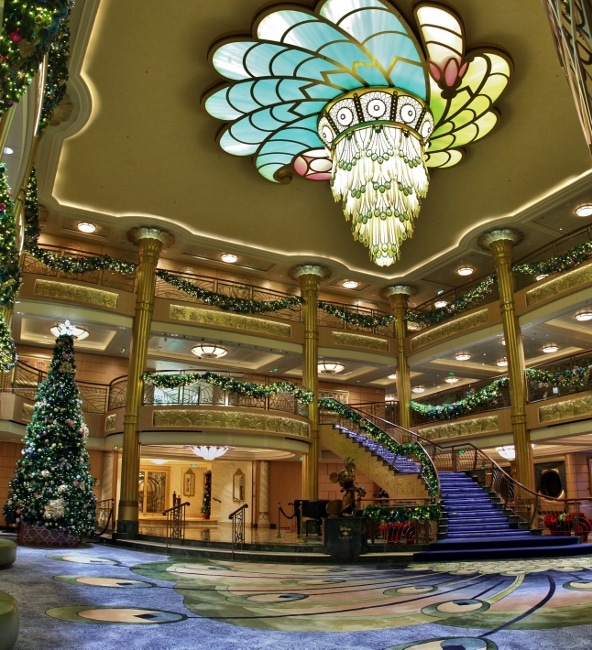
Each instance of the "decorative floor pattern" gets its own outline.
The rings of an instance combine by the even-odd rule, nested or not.
[[[589,648],[592,624],[592,557],[582,557],[542,560],[413,564],[406,566],[336,566],[286,565],[168,558],[110,547],[96,547],[64,551],[19,548],[16,564],[30,580],[34,579],[24,566],[29,559],[35,572],[39,602],[25,604],[26,613],[55,624],[39,622],[33,626],[38,637],[22,634],[14,650],[44,647],[70,648],[69,644],[52,645],[50,634],[66,637],[73,648],[120,647],[251,649],[260,648],[316,650],[342,649],[401,650],[535,650]],[[3,588],[21,601],[29,592],[10,568],[2,573]],[[141,629],[149,629],[154,645],[148,645]]]

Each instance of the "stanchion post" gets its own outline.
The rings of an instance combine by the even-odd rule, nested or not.
[[[278,502],[278,532],[276,536],[276,538],[281,538],[283,537],[281,533],[281,502]]]

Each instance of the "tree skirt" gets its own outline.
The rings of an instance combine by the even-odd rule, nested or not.
[[[24,546],[39,546],[62,547],[74,547],[79,545],[80,539],[67,532],[52,529],[48,529],[42,526],[36,526],[21,522],[18,527],[17,540],[18,544]]]

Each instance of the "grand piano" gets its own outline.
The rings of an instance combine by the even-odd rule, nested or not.
[[[304,532],[308,535],[310,531],[310,526],[309,522],[315,521],[315,534],[320,535],[322,530],[322,519],[328,517],[326,508],[331,500],[306,500],[300,499],[294,501],[294,512],[296,516],[297,528],[297,533],[299,537],[304,525]]]

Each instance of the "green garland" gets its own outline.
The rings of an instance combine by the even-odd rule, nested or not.
[[[36,1],[18,0],[5,0],[2,25],[2,37],[0,41],[0,116],[19,100],[32,81],[44,56],[58,36],[61,23],[67,18],[75,0],[43,0]]]
[[[441,506],[432,504],[427,505],[407,506],[391,507],[371,504],[364,507],[364,516],[378,523],[401,523],[413,521],[437,521],[441,518]]]
[[[9,328],[2,314],[0,314],[0,369],[3,371],[9,371],[16,365],[17,359],[16,345],[13,339]]]
[[[114,258],[108,255],[87,257],[77,257],[60,255],[35,246],[28,246],[26,252],[50,268],[56,270],[67,273],[76,274],[82,274],[99,270],[108,270],[118,272],[124,274],[131,274],[135,272],[137,264],[133,262],[128,262]]]
[[[562,387],[570,389],[584,389],[589,388],[592,384],[592,365],[586,365],[558,371],[548,371],[536,369],[526,369],[525,372],[528,380],[537,382],[541,385]]]
[[[501,397],[501,389],[509,385],[509,377],[502,377],[495,380],[490,384],[463,399],[448,404],[436,405],[423,404],[412,400],[409,403],[409,407],[414,411],[424,416],[430,417],[437,420],[453,419],[470,413],[481,407],[488,405]]]
[[[391,325],[395,320],[394,316],[386,314],[381,316],[372,316],[357,313],[327,302],[319,301],[318,308],[332,315],[349,324],[369,329]]]
[[[312,392],[302,388],[288,381],[282,381],[266,385],[249,382],[243,382],[231,377],[223,376],[210,372],[196,372],[181,374],[174,374],[168,375],[149,372],[145,372],[142,377],[145,384],[163,388],[175,388],[192,384],[202,381],[239,395],[254,398],[265,398],[284,393],[292,394],[295,399],[303,403],[308,404],[312,402],[313,396]]]
[[[592,242],[588,241],[568,251],[562,255],[555,256],[545,261],[521,264],[512,266],[512,272],[531,275],[548,275],[571,270],[589,260],[592,256]]]
[[[425,326],[439,323],[451,318],[483,301],[484,298],[492,292],[496,282],[496,275],[490,275],[481,282],[478,286],[473,289],[468,291],[464,296],[445,306],[429,312],[411,312],[406,315],[406,320]]]
[[[19,260],[19,253],[16,239],[16,218],[14,210],[14,204],[8,182],[6,164],[0,162],[0,306],[9,308],[13,306],[22,280],[22,275]]]
[[[260,313],[277,311],[289,308],[303,302],[302,298],[298,296],[270,301],[258,301],[227,296],[220,294],[201,288],[189,281],[181,278],[165,270],[156,270],[156,276],[183,292],[196,298],[208,305],[215,306],[221,309],[235,313]]]
[[[385,432],[356,411],[341,403],[331,398],[320,398],[318,402],[320,410],[331,412],[353,423],[360,429],[393,453],[410,458],[418,462],[422,466],[421,475],[426,484],[431,499],[435,501],[438,497],[438,478],[430,457],[418,443],[399,444]]]

